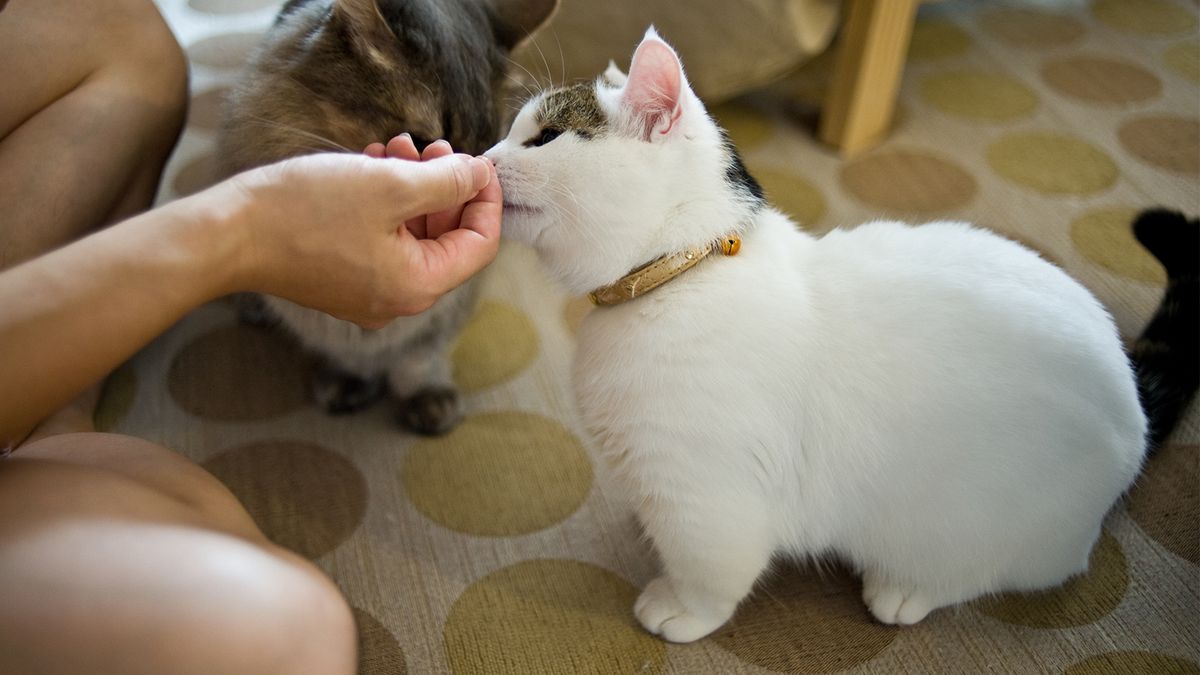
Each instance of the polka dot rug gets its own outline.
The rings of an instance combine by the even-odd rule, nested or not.
[[[1193,408],[1175,437],[1107,521],[1088,574],[1045,593],[1004,595],[935,614],[917,626],[899,629],[873,623],[859,599],[860,581],[832,562],[817,568],[783,563],[719,632],[693,645],[668,645],[643,633],[632,617],[631,603],[658,565],[573,409],[568,379],[576,329],[590,305],[555,290],[528,249],[507,243],[487,276],[479,309],[453,350],[453,371],[466,399],[466,421],[448,436],[424,440],[398,430],[385,404],[354,416],[326,417],[306,402],[303,354],[277,334],[237,324],[229,307],[215,303],[189,316],[110,377],[96,418],[101,427],[154,439],[196,460],[230,487],[273,540],[312,559],[335,579],[355,609],[363,673],[548,674],[595,673],[1200,673],[1200,412]],[[949,0],[923,6],[910,48],[894,131],[882,145],[848,161],[812,139],[815,104],[827,89],[831,58],[821,55],[783,81],[714,108],[773,201],[814,234],[876,218],[969,219],[1032,247],[1091,289],[1112,312],[1125,336],[1134,336],[1153,311],[1165,283],[1162,269],[1128,235],[1128,219],[1141,208],[1160,204],[1200,215],[1200,46],[1197,4],[1184,0],[1017,2]],[[213,142],[223,96],[281,3],[276,0],[158,0],[191,60],[193,101],[186,131],[167,171],[160,202],[189,194],[212,182]]]

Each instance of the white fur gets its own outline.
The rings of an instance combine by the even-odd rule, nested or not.
[[[914,624],[930,611],[997,591],[1047,588],[1085,570],[1106,512],[1133,481],[1143,457],[1146,427],[1129,364],[1110,316],[1082,286],[1020,245],[962,223],[940,222],[914,227],[895,222],[874,222],[814,239],[770,207],[754,212],[726,181],[716,129],[685,82],[678,127],[660,138],[639,139],[620,88],[597,84],[615,131],[588,141],[567,133],[542,147],[521,147],[533,135],[534,99],[518,117],[508,138],[493,149],[508,202],[535,208],[506,214],[506,233],[533,243],[552,272],[577,293],[605,284],[657,256],[744,229],[742,251],[735,257],[713,256],[672,282],[635,301],[591,312],[580,329],[574,377],[579,407],[618,475],[638,497],[637,512],[664,564],[664,575],[648,584],[634,610],[646,629],[674,642],[696,640],[724,624],[778,551],[798,557],[835,554],[864,574],[863,600],[884,623]]]

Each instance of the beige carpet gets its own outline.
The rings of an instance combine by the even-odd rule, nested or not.
[[[783,567],[719,634],[694,645],[667,645],[642,633],[633,620],[630,604],[657,565],[578,422],[567,383],[575,327],[587,305],[565,297],[544,278],[529,250],[508,245],[488,275],[483,303],[453,356],[471,416],[445,439],[423,440],[396,430],[384,405],[354,417],[328,418],[305,403],[299,354],[276,335],[237,326],[223,305],[198,310],[137,356],[112,379],[99,415],[103,426],[163,442],[200,462],[232,487],[272,538],[312,558],[335,578],[357,611],[362,635],[364,673],[459,673],[1196,673],[1200,652],[1200,412],[1194,407],[1171,445],[1152,463],[1129,499],[1112,514],[1088,575],[1051,594],[1000,599],[935,614],[916,627],[899,630],[873,624],[858,597],[859,582],[837,571]],[[1130,215],[1144,206],[1165,205],[1200,214],[1200,47],[1196,4],[1179,0],[1097,0],[1054,14],[999,2],[948,2],[925,6],[912,48],[895,135],[878,149],[848,163],[813,141],[808,127],[829,66],[823,57],[779,85],[718,110],[773,199],[816,232],[890,214],[912,219],[967,218],[1026,242],[1090,287],[1115,315],[1124,335],[1134,335],[1153,310],[1163,285],[1163,271],[1126,232]],[[163,200],[191,191],[206,181],[219,97],[279,3],[266,0],[158,0],[192,58],[195,99],[187,131],[169,168]]]

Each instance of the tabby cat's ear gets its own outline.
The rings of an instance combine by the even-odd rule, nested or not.
[[[388,25],[377,4],[376,0],[335,0],[333,7],[334,15],[357,37],[364,40],[369,44],[374,40],[382,38],[395,39],[394,33]]]
[[[500,44],[511,51],[525,42],[554,15],[560,4],[560,0],[486,0],[491,16],[495,34]]]
[[[682,65],[675,51],[659,37],[655,29],[650,27],[633,55],[628,77],[621,97],[623,103],[639,122],[644,140],[651,141],[667,137],[683,114],[684,89],[687,85],[682,69]]]

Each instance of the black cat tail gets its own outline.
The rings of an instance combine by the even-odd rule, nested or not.
[[[1134,236],[1167,268],[1168,284],[1159,308],[1133,346],[1130,356],[1136,373],[1142,406],[1149,420],[1148,453],[1154,453],[1172,432],[1200,384],[1200,221],[1187,218],[1180,213],[1163,209],[1152,209],[1139,214],[1133,224]]]

